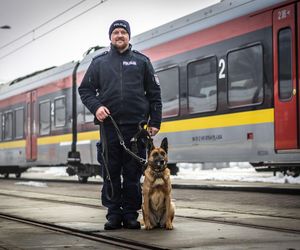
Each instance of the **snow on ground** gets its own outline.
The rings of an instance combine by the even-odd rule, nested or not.
[[[27,182],[16,182],[15,185],[23,185],[28,186],[39,187],[44,187],[42,188],[47,187],[48,187],[47,184],[42,182],[29,181]]]
[[[39,175],[42,177],[50,176],[55,177],[67,177],[68,175],[66,171],[66,167],[35,167],[33,168],[28,169],[28,171],[24,174],[29,173],[32,175]]]
[[[246,163],[236,163],[218,164],[218,165],[211,163],[206,164],[196,163],[180,163],[176,165],[180,168],[180,170],[177,175],[170,177],[174,180],[198,180],[227,181],[250,182],[278,183],[300,184],[300,177],[285,176],[278,171],[274,177],[272,172],[257,172],[250,164]],[[66,172],[66,167],[52,167],[50,168],[32,168],[27,171],[28,172],[21,175],[25,177],[25,176],[29,175],[33,177],[48,178],[56,177],[54,178],[60,178],[77,179],[76,175],[70,178]],[[91,180],[102,180],[100,176],[95,177],[91,178]]]
[[[176,165],[180,168],[179,174],[171,178],[176,179],[189,179],[204,180],[227,181],[254,182],[282,183],[300,184],[300,176],[298,177],[286,176],[279,172],[278,171],[274,177],[273,172],[257,172],[250,164],[246,163],[229,163],[229,166],[224,168],[218,168],[206,169],[205,165],[201,164],[181,163]]]

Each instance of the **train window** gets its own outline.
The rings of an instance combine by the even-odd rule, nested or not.
[[[42,135],[46,135],[50,134],[51,122],[50,109],[51,105],[49,100],[45,101],[44,101],[39,104],[39,134]]]
[[[87,122],[93,122],[94,120],[94,116],[85,106],[84,109],[84,121]]]
[[[281,100],[288,99],[292,97],[292,88],[293,90],[292,81],[292,33],[290,28],[287,28],[280,30],[278,36],[278,46],[279,52],[278,50],[279,59],[278,57],[279,65],[279,97]]]
[[[211,57],[213,58],[208,58],[193,62],[188,65],[188,109],[190,114],[195,113],[203,112],[212,111],[216,110],[217,104],[217,66],[216,57]]]
[[[65,97],[61,97],[54,100],[54,121],[55,127],[60,127],[65,126],[66,122],[66,108]]]
[[[23,138],[24,134],[24,109],[23,107],[21,108],[15,109],[15,127],[14,125],[15,131],[15,138],[18,139]]]
[[[13,115],[12,111],[10,111],[5,113],[4,114],[3,118],[4,117],[3,121],[4,125],[3,129],[5,130],[3,132],[4,136],[4,140],[10,140],[12,139],[13,129],[12,130],[13,124]]]
[[[230,52],[227,57],[228,61],[228,102],[230,107],[236,107],[245,106],[262,103],[263,99],[263,50],[261,45],[257,45],[249,47]]]
[[[168,69],[157,72],[158,77],[160,82],[162,98],[163,109],[162,110],[162,115],[165,119],[167,117],[177,116],[179,113],[179,71],[177,67],[173,67]]]

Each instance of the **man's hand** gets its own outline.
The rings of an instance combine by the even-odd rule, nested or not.
[[[147,129],[150,135],[153,136],[154,136],[158,133],[159,129],[154,127],[148,127]]]
[[[95,115],[96,115],[96,118],[101,122],[103,122],[107,117],[110,113],[110,111],[104,106],[102,106],[98,108]]]

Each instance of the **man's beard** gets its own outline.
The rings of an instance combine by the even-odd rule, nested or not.
[[[117,40],[116,43],[113,45],[119,50],[123,50],[129,45],[122,40],[120,41],[123,41],[123,43],[121,44],[119,44]]]

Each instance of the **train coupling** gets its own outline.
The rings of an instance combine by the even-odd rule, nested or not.
[[[68,157],[67,159],[68,165],[77,165],[81,163],[81,161],[80,152],[74,151],[76,152],[71,151],[68,153]]]

